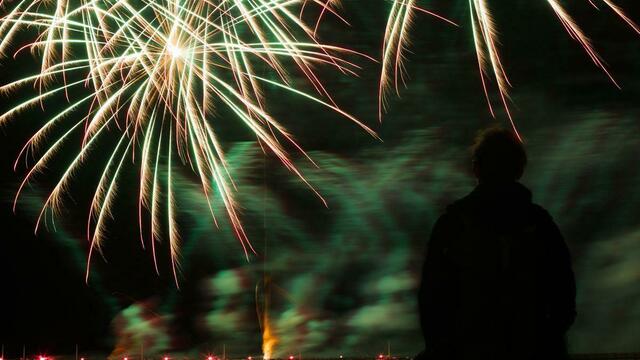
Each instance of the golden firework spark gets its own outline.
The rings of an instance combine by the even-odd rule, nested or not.
[[[379,83],[378,96],[378,116],[381,121],[385,109],[387,96],[390,90],[394,89],[396,94],[399,95],[399,84],[405,82],[405,73],[403,64],[404,54],[409,43],[409,35],[412,22],[416,11],[428,14],[448,23],[455,26],[459,26],[450,20],[438,14],[420,7],[416,5],[416,0],[393,0],[385,29],[383,44],[382,48],[381,65],[382,68]]]
[[[509,106],[510,101],[509,96],[510,82],[502,62],[498,48],[497,29],[492,16],[489,0],[469,0],[470,21],[481,81],[491,116],[496,117],[490,97],[489,82],[495,82],[502,106],[514,130],[519,137]],[[416,0],[392,0],[391,8],[384,35],[381,78],[379,84],[379,112],[380,118],[384,111],[385,99],[388,92],[393,86],[398,94],[398,82],[404,81],[403,76],[402,54],[407,45],[408,31],[413,18],[413,9],[427,11],[416,6]],[[616,87],[620,87],[606,66],[589,39],[584,32],[558,0],[546,0],[557,17],[567,32],[583,49],[596,66],[601,69]],[[611,0],[600,0],[637,33],[640,34],[640,27],[625,13],[623,9]],[[429,11],[428,13],[446,21],[451,21]],[[597,8],[595,0],[588,0],[592,5]]]

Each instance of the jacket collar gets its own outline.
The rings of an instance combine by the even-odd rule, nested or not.
[[[532,195],[531,191],[519,182],[513,181],[514,182],[496,183],[484,183],[478,184],[471,194],[472,197],[485,198],[490,198],[495,201],[518,202],[523,202],[530,203],[532,200]]]

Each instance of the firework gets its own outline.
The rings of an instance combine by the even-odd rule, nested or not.
[[[16,201],[27,183],[53,160],[57,152],[76,134],[82,133],[82,145],[46,199],[37,221],[36,232],[47,216],[57,213],[72,176],[96,150],[110,154],[102,169],[90,207],[87,230],[90,247],[87,268],[88,277],[92,252],[100,250],[118,186],[118,180],[132,158],[139,167],[139,207],[140,239],[144,247],[143,217],[150,216],[149,240],[155,262],[157,241],[164,231],[169,239],[173,273],[176,280],[180,237],[176,216],[176,200],[173,170],[179,164],[189,165],[198,176],[214,222],[213,201],[221,201],[246,255],[254,251],[243,229],[234,197],[234,185],[227,169],[220,139],[213,122],[221,108],[250,130],[265,151],[273,153],[287,168],[307,183],[290,158],[287,146],[303,151],[286,128],[267,112],[263,88],[272,87],[315,102],[337,112],[374,135],[373,131],[337,106],[312,68],[324,64],[351,75],[358,67],[348,60],[349,50],[318,43],[312,27],[303,22],[294,10],[302,4],[322,7],[322,12],[332,12],[333,1],[315,0],[218,0],[156,1],[97,0],[74,2],[64,0],[48,3],[35,0],[23,0],[13,5],[0,21],[0,52],[10,54],[12,40],[24,29],[37,29],[35,41],[14,51],[30,49],[41,54],[40,72],[3,85],[0,90],[7,92],[28,85],[36,86],[37,94],[0,115],[0,124],[19,117],[19,112],[64,95],[68,102],[66,107],[48,119],[23,147],[19,159],[32,151],[40,154],[20,185]],[[305,92],[292,84],[289,74],[293,70],[299,72],[315,90],[315,94]],[[113,136],[115,128],[117,139],[112,147],[105,149],[101,139]],[[63,131],[61,136],[50,138],[53,129]],[[88,109],[81,117],[71,117],[80,109]],[[265,76],[265,68],[273,74]]]
[[[405,81],[404,76],[405,72],[403,67],[404,53],[409,42],[409,32],[414,15],[416,11],[428,14],[457,27],[457,24],[446,18],[440,15],[420,7],[416,5],[416,0],[393,0],[385,29],[384,39],[382,48],[381,65],[382,67],[378,93],[378,115],[381,120],[385,109],[386,98],[390,89],[394,89],[396,94],[399,94],[399,83]]]
[[[491,115],[495,118],[495,114],[490,100],[487,82],[487,76],[492,77],[495,79],[500,97],[505,110],[514,130],[515,128],[508,104],[508,89],[511,85],[502,64],[496,44],[496,32],[495,27],[490,10],[485,0],[472,0],[469,4],[472,29],[475,48],[481,80],[484,92]]]
[[[500,99],[512,127],[519,137],[509,106],[509,90],[511,86],[500,56],[498,48],[497,31],[490,11],[490,0],[469,0],[470,21],[482,85],[491,115],[495,118],[495,113],[491,102],[488,82],[491,80],[495,82]],[[398,82],[404,81],[403,76],[402,53],[406,46],[408,37],[407,30],[410,26],[414,10],[421,10],[446,21],[451,22],[437,14],[429,12],[416,6],[416,0],[393,0],[384,36],[382,62],[382,70],[379,85],[379,108],[381,117],[384,110],[385,96],[389,89],[393,86],[398,94]],[[583,49],[596,66],[602,70],[615,86],[619,88],[618,84],[584,32],[558,0],[546,0],[557,17],[567,32]],[[599,0],[605,5],[640,35],[640,27],[625,13],[623,9],[610,0]],[[591,5],[597,8],[596,2],[590,0]]]

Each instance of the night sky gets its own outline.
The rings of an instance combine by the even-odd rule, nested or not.
[[[320,164],[319,171],[297,155],[309,179],[330,203],[328,208],[270,155],[263,155],[246,129],[234,121],[219,121],[218,125],[239,180],[238,198],[243,207],[243,219],[260,252],[249,264],[223,220],[218,230],[199,211],[203,205],[187,167],[179,172],[184,249],[180,291],[175,288],[165,242],[160,247],[160,276],[155,273],[150,253],[139,246],[137,220],[136,186],[121,186],[102,258],[96,255],[89,283],[84,280],[88,247],[84,234],[88,202],[99,170],[107,154],[99,152],[71,184],[73,189],[55,229],[50,226],[33,235],[40,203],[61,169],[53,166],[31,186],[13,213],[13,198],[26,169],[22,161],[15,172],[12,166],[23,144],[55,106],[25,112],[0,128],[0,283],[0,341],[5,344],[6,357],[18,357],[24,343],[29,353],[72,353],[77,343],[86,351],[111,352],[123,339],[120,323],[133,324],[132,309],[147,309],[142,318],[159,318],[156,329],[169,339],[156,349],[175,350],[218,348],[220,343],[235,344],[237,353],[259,353],[261,337],[253,298],[265,268],[272,275],[274,320],[281,331],[281,350],[323,354],[327,344],[337,344],[345,354],[366,356],[369,348],[384,349],[390,340],[401,354],[410,354],[421,346],[413,304],[421,253],[434,220],[447,204],[473,188],[468,168],[467,149],[475,131],[491,123],[477,72],[465,1],[425,1],[426,5],[462,25],[458,29],[421,14],[415,19],[407,65],[408,81],[400,99],[392,98],[383,123],[377,121],[377,84],[379,64],[360,59],[360,78],[321,71],[337,103],[376,130],[384,141],[378,141],[335,114],[268,90],[269,108]],[[565,233],[573,253],[578,281],[579,319],[571,334],[573,350],[579,352],[640,351],[633,339],[640,331],[640,289],[637,284],[640,268],[631,256],[640,254],[640,226],[635,215],[640,209],[637,161],[639,153],[640,37],[605,8],[598,12],[586,2],[568,6],[590,36],[623,89],[617,90],[566,34],[545,2],[515,1],[509,6],[493,1],[503,60],[511,80],[515,119],[527,142],[532,166],[523,181],[534,190],[534,199],[548,207]],[[351,29],[330,17],[320,32],[322,39],[378,57],[388,3],[382,0],[344,0],[343,14],[351,22]],[[34,58],[27,51],[16,60],[4,59],[0,62],[0,80],[3,84],[38,68]],[[1,111],[34,93],[29,88],[15,94],[1,96]],[[619,1],[633,19],[640,20],[640,8],[633,0]],[[137,174],[133,165],[122,183],[135,183]],[[77,145],[62,150],[57,159],[69,159]],[[497,121],[507,123],[501,111]],[[262,251],[268,240],[268,258]],[[219,118],[230,118],[221,110]]]

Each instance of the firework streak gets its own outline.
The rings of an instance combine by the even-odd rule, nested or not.
[[[509,95],[508,91],[511,86],[502,62],[498,49],[497,31],[492,16],[488,0],[468,0],[471,26],[482,85],[491,115],[496,117],[490,97],[488,81],[494,80],[505,112],[514,130],[518,134],[509,106]],[[456,24],[439,15],[416,6],[416,0],[393,0],[384,36],[381,77],[379,83],[379,113],[380,119],[384,111],[386,95],[392,86],[399,94],[398,83],[403,80],[403,54],[408,42],[409,30],[415,11],[427,13],[452,24]],[[616,87],[619,86],[594,48],[590,40],[558,0],[546,0],[571,38],[578,42],[595,65],[603,71]],[[640,35],[640,27],[618,6],[610,0],[600,0],[603,4],[609,8],[636,32]],[[590,1],[591,5],[596,6],[594,2]]]

